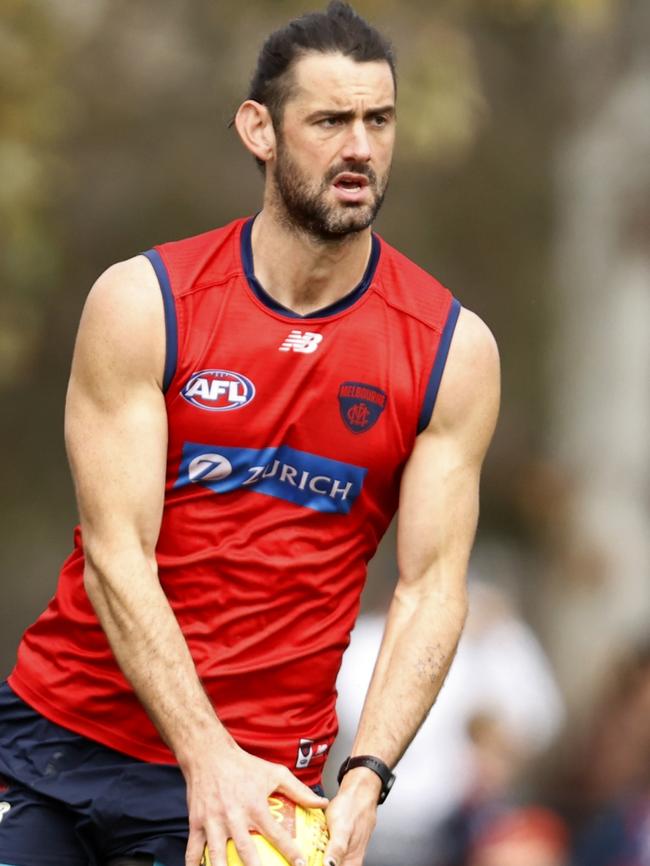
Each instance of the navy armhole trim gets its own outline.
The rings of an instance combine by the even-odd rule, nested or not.
[[[176,310],[173,294],[169,277],[165,264],[157,250],[153,249],[142,253],[149,260],[153,267],[159,283],[163,300],[166,332],[166,349],[163,385],[163,391],[167,392],[176,371],[178,348],[178,336]]]
[[[344,297],[328,306],[312,312],[304,316],[282,305],[267,293],[254,274],[254,264],[252,248],[252,230],[255,217],[250,217],[243,225],[241,233],[241,255],[244,271],[249,285],[256,296],[267,308],[288,318],[309,320],[328,317],[339,313],[351,306],[365,293],[370,286],[375,274],[381,253],[381,245],[377,235],[371,234],[371,251],[365,271],[359,284]]]
[[[454,298],[452,302],[440,340],[421,411],[417,431],[418,435],[427,427],[431,420],[444,369],[461,307],[460,302]]]

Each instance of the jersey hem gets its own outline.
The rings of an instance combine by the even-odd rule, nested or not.
[[[19,697],[48,720],[69,730],[109,748],[145,762],[176,766],[177,762],[171,751],[163,749],[153,749],[145,744],[121,737],[115,730],[96,723],[91,725],[81,724],[79,718],[52,705],[23,681],[15,670],[7,679],[8,684]]]
[[[6,681],[16,695],[38,713],[51,722],[114,751],[119,752],[142,762],[172,766],[179,765],[172,751],[167,749],[154,749],[140,741],[135,741],[115,735],[115,730],[95,723],[91,725],[81,724],[79,718],[52,705],[23,681],[15,669]],[[310,786],[322,784],[323,768],[318,765],[300,770],[294,766],[292,761],[286,762],[277,756],[265,759],[286,766],[305,784]],[[245,751],[255,755],[250,746],[240,740],[234,735],[235,739]]]

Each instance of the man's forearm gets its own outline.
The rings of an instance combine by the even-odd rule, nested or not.
[[[457,589],[450,591],[435,590],[425,593],[415,587],[398,585],[390,609],[378,658],[366,698],[353,748],[352,754],[372,754],[393,767],[409,745],[430,709],[442,685],[455,653],[467,611],[466,593]]]
[[[217,718],[203,689],[182,631],[157,578],[154,562],[149,560],[143,552],[137,550],[112,555],[108,564],[102,554],[86,552],[85,586],[117,661],[158,730],[183,766],[209,743],[212,747],[234,745],[233,740]]]
[[[397,587],[388,616],[384,635],[351,754],[355,755],[368,754],[379,758],[391,767],[395,765],[413,738],[438,694],[454,655],[466,613],[466,598],[464,590],[427,589],[422,581],[408,584],[402,580]],[[376,810],[381,788],[381,779],[367,767],[358,767],[346,773],[337,796],[331,802],[328,813],[331,838],[326,857],[327,863],[361,863],[376,820]]]

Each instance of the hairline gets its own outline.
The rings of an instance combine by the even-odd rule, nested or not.
[[[397,83],[396,72],[389,60],[383,57],[379,57],[375,59],[357,59],[353,55],[337,49],[332,50],[306,49],[301,49],[295,55],[285,71],[274,82],[280,95],[277,106],[272,107],[267,105],[274,124],[280,126],[284,116],[284,111],[288,102],[295,97],[300,88],[296,80],[295,69],[300,61],[311,56],[339,56],[347,58],[358,64],[381,63],[388,66],[393,82],[395,98],[397,93]]]

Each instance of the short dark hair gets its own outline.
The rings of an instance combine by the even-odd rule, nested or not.
[[[295,62],[307,53],[314,52],[326,54],[340,53],[359,62],[386,61],[389,66],[396,85],[396,67],[394,50],[389,40],[354,11],[349,4],[340,0],[332,0],[325,11],[306,14],[289,22],[286,26],[272,33],[265,42],[260,52],[250,87],[248,98],[265,105],[268,109],[275,125],[279,127],[283,108],[291,92],[290,72]]]

